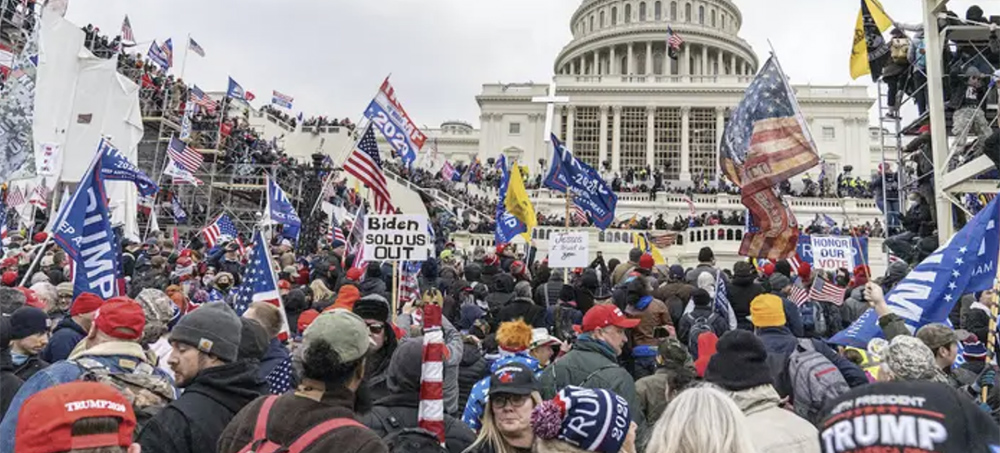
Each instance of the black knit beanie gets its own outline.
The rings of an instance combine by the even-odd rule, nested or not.
[[[726,332],[718,341],[716,348],[716,354],[712,356],[705,373],[705,379],[710,382],[730,391],[738,391],[773,383],[773,379],[766,361],[767,353],[761,340],[751,332],[738,329],[733,331]]]

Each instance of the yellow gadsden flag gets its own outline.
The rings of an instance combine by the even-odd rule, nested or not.
[[[511,166],[508,185],[505,200],[505,207],[508,212],[526,225],[526,231],[522,235],[526,241],[530,242],[532,229],[537,225],[537,218],[534,209],[524,185],[519,166],[515,164]]]
[[[646,253],[650,253],[653,259],[655,265],[659,265],[666,264],[666,260],[661,253],[656,245],[651,242],[648,236],[648,233],[636,233],[634,236],[634,247],[638,249],[642,250]]]
[[[856,23],[850,60],[850,71],[852,80],[866,74],[872,74],[873,80],[877,81],[881,76],[882,68],[889,56],[889,47],[881,34],[892,25],[892,21],[888,16],[878,0],[860,0],[861,4]]]

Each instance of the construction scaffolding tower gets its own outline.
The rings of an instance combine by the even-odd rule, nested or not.
[[[978,178],[995,167],[992,162],[983,152],[976,155],[966,155],[966,148],[972,142],[965,136],[968,129],[959,132],[958,137],[951,135],[952,112],[945,110],[945,83],[950,68],[945,68],[943,57],[945,46],[955,46],[957,42],[965,46],[974,46],[978,54],[990,67],[993,74],[996,70],[996,62],[988,60],[983,53],[988,44],[990,29],[987,24],[970,24],[953,16],[948,18],[947,25],[939,30],[938,20],[945,19],[947,0],[922,0],[927,74],[927,113],[910,125],[898,129],[896,143],[901,144],[903,135],[915,135],[918,128],[929,120],[930,143],[933,157],[933,172],[937,227],[939,240],[942,245],[955,234],[954,214],[956,208],[967,213],[959,194],[970,193],[997,193],[999,180]],[[984,100],[987,119],[991,128],[995,126],[997,117],[996,91],[992,88]]]

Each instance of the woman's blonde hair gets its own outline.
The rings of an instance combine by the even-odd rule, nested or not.
[[[331,299],[335,298],[336,294],[327,287],[324,282],[320,279],[316,279],[310,284],[310,288],[313,293],[313,301],[321,301],[327,299]]]
[[[654,427],[645,453],[755,453],[746,425],[746,418],[734,401],[716,387],[709,385],[701,385],[684,391],[672,400]]]
[[[467,448],[463,453],[468,453],[477,450],[480,445],[487,444],[492,445],[494,453],[515,453],[515,449],[506,442],[496,425],[492,413],[492,402],[488,401],[485,406],[484,412],[482,418],[482,426],[474,443]],[[533,403],[533,407],[537,407],[542,403],[543,399],[538,391],[531,392],[531,399]]]

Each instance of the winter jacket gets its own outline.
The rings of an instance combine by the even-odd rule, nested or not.
[[[444,342],[447,349],[445,358],[443,390],[444,394],[445,412],[453,415],[462,409],[458,405],[458,381],[459,365],[463,356],[464,345],[461,334],[455,328],[447,318],[442,318],[442,329],[444,336]],[[397,325],[405,331],[409,332],[412,322],[412,316],[402,315],[397,318]]]
[[[478,432],[481,427],[481,420],[485,410],[490,380],[489,376],[485,376],[473,386],[463,412],[462,421],[473,430]],[[506,355],[491,364],[490,369],[490,373],[494,372],[498,369],[512,362],[522,363],[535,371],[536,375],[543,371],[537,360],[524,351],[518,353]]]
[[[487,286],[492,291],[498,290],[495,284],[495,280],[497,276],[501,274],[498,266],[483,266],[481,273],[480,281]]]
[[[647,346],[652,347],[654,353],[659,344],[659,340],[654,335],[655,327],[668,326],[673,324],[667,307],[665,303],[654,298],[650,301],[648,305],[641,309],[632,305],[626,307],[625,314],[630,318],[640,320],[639,324],[631,330],[632,336],[632,347]]]
[[[23,380],[17,377],[13,372],[14,368],[6,345],[0,349],[0,420],[2,420],[15,395],[23,384]]]
[[[148,421],[136,437],[144,452],[172,453],[205,451],[205,446],[216,446],[222,433],[233,418],[242,408],[267,391],[267,384],[260,378],[257,363],[238,360],[237,362],[201,370],[184,389],[183,394]]]
[[[629,407],[640,408],[633,378],[625,369],[618,364],[617,358],[610,346],[599,340],[594,339],[588,334],[581,334],[571,350],[546,368],[541,376],[542,399],[552,399],[559,390],[569,385],[573,385],[588,388],[602,388],[610,390],[627,400]],[[637,438],[643,439],[646,426],[645,416],[641,410],[631,411],[632,419],[638,426]]]
[[[638,263],[629,262],[625,262],[619,264],[614,270],[611,275],[611,285],[615,286],[621,283],[630,272],[638,266]]]
[[[511,301],[498,312],[495,322],[499,325],[501,323],[521,319],[533,327],[546,327],[546,311],[544,307],[535,304],[531,299],[523,298],[516,298]]]
[[[151,269],[146,272],[136,277],[129,287],[128,296],[133,299],[144,289],[150,288],[160,290],[161,291],[169,285],[169,280],[167,275],[163,272]]]
[[[668,383],[668,378],[672,375],[677,374],[679,370],[673,369],[667,366],[657,368],[653,374],[637,380],[635,384],[637,396],[641,410],[644,414],[646,420],[650,422],[651,424],[658,420],[667,406],[666,392]],[[691,375],[694,376],[696,372],[694,368],[693,363],[689,361],[689,367]]]
[[[695,306],[693,311],[687,315],[682,316],[676,331],[679,341],[685,345],[689,345],[689,338],[690,330],[698,319],[703,317],[707,320],[715,313],[711,307],[705,307]],[[712,331],[719,337],[729,330],[729,324],[727,319],[723,315],[716,314],[710,325]]]
[[[843,325],[836,330],[841,330],[851,324],[861,316],[869,307],[867,303],[863,299],[864,286],[858,286],[851,291],[849,297],[840,308]]]
[[[362,297],[374,294],[380,295],[387,298],[390,297],[387,293],[387,288],[384,282],[380,278],[366,277],[358,286]]]
[[[280,445],[288,445],[314,426],[331,419],[343,418],[358,419],[355,413],[355,393],[345,388],[339,387],[335,389],[328,389],[319,400],[293,393],[287,393],[278,397],[270,411],[267,424],[267,433],[268,439]],[[388,449],[375,433],[365,427],[348,426],[339,428],[325,435],[303,450],[303,453],[339,452],[362,453],[388,453]],[[232,420],[223,432],[217,445],[217,453],[237,453],[254,440],[254,430],[258,416],[265,398],[258,398],[243,408]]]
[[[154,367],[154,374],[169,378],[168,376],[149,362],[141,346],[137,343],[113,341],[94,346],[70,356],[69,360],[60,361],[38,372],[22,385],[9,406],[8,412],[0,423],[0,453],[14,453],[14,441],[19,412],[25,401],[34,394],[57,385],[78,380],[85,371],[73,361],[82,358],[92,359],[102,364],[113,372],[127,372],[126,366],[134,366],[139,363],[145,363]]]
[[[795,350],[798,344],[798,340],[787,327],[769,327],[756,330],[757,334],[764,345],[769,357],[773,355],[778,356],[777,360],[784,360],[781,369],[774,376],[774,386],[780,395],[785,396],[792,394],[792,384],[788,375],[787,362],[789,357]],[[816,351],[821,353],[837,367],[850,387],[862,386],[869,383],[864,371],[855,364],[844,357],[839,355],[820,339],[810,339]]]
[[[461,305],[459,313],[460,313],[459,319],[456,324],[457,328],[462,331],[467,331],[472,328],[476,321],[486,316],[486,310],[474,302],[466,302]]]
[[[458,379],[459,391],[459,407],[463,409],[465,408],[472,390],[476,383],[488,375],[489,371],[489,367],[488,363],[476,345],[466,344],[463,350],[463,356],[459,366],[459,375]]]
[[[749,318],[751,301],[757,296],[765,293],[763,287],[756,282],[754,276],[734,276],[727,288],[729,300],[737,320],[737,328],[753,331],[753,325]]]
[[[286,379],[282,377],[283,373],[280,367],[291,367],[291,356],[287,348],[276,338],[270,340],[270,342],[263,358],[260,363],[259,370],[260,377],[268,383],[269,389],[271,394],[281,394],[293,389],[297,386],[297,380],[294,373],[288,373],[292,379]]]
[[[534,293],[534,300],[535,304],[541,307],[547,307],[552,306],[558,303],[560,294],[563,284],[563,272],[552,272],[547,282],[537,287]]]
[[[49,363],[41,359],[37,354],[33,356],[29,356],[24,362],[19,365],[14,365],[14,374],[23,381],[26,381],[38,372],[49,366]]]
[[[721,273],[717,268],[710,264],[701,263],[686,273],[685,278],[685,282],[691,285],[697,286],[698,277],[703,273],[708,272],[716,279],[721,275],[728,287],[729,279],[725,273]]]
[[[573,326],[582,325],[583,313],[579,310],[568,303],[564,302],[551,307],[546,310],[546,319],[545,323],[554,336],[563,341],[569,341],[576,337],[576,333]]]
[[[906,325],[904,319],[894,313],[890,313],[886,315],[878,318],[878,323],[887,341],[890,341],[897,336],[904,335],[912,335]]]
[[[88,332],[84,329],[70,317],[66,317],[59,322],[50,338],[48,343],[41,355],[42,359],[49,363],[53,363],[68,358],[70,354],[80,341],[84,339]]]
[[[662,284],[652,293],[653,297],[662,301],[666,304],[670,313],[672,324],[675,326],[679,325],[680,320],[684,312],[686,306],[691,297],[691,292],[696,288],[683,282],[675,282]]]
[[[582,286],[577,288],[576,289],[576,293],[575,300],[577,304],[577,308],[581,313],[585,313],[593,307],[594,303],[594,290]]]
[[[762,385],[748,389],[727,393],[734,400],[746,417],[748,432],[758,453],[820,453],[819,435],[816,427],[793,412],[780,407],[780,397],[771,385]]]

